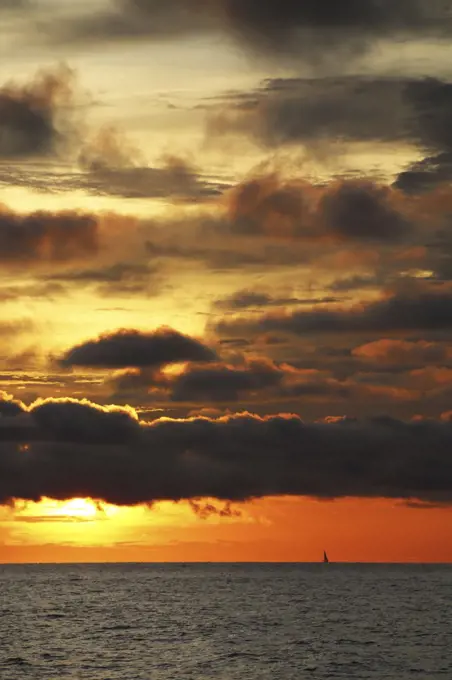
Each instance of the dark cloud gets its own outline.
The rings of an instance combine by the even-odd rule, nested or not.
[[[244,317],[231,320],[220,321],[217,325],[217,331],[222,335],[242,333],[283,332],[302,336],[313,333],[327,333],[331,334],[358,333],[363,334],[401,332],[422,330],[429,331],[452,330],[452,297],[450,293],[439,294],[428,292],[420,292],[414,296],[400,294],[363,305],[357,305],[349,309],[296,310],[289,312],[268,314],[257,317]]]
[[[52,26],[41,24],[41,30],[48,28],[59,41],[96,42],[139,39],[166,40],[203,33],[217,25],[217,16],[212,3],[205,0],[192,0],[187,4],[186,0],[168,0],[163,3],[158,0],[115,0],[100,11],[92,11],[88,14],[71,17],[71,21],[57,20]]]
[[[371,40],[381,38],[385,39],[437,36],[447,36],[451,30],[450,3],[433,0],[345,0],[339,3],[334,0],[309,0],[301,2],[297,0],[223,0],[222,4],[234,30],[248,42],[276,53],[293,53],[321,57],[322,53],[334,51],[351,52],[368,48]]]
[[[64,186],[60,181],[59,186],[60,191],[64,188],[68,190],[81,189],[95,195],[106,196],[115,196],[130,199],[170,198],[187,202],[211,199],[220,195],[228,188],[227,184],[204,178],[182,160],[175,159],[162,167],[138,167],[93,169],[85,173],[74,175]]]
[[[0,12],[4,11],[8,12],[9,11],[22,11],[31,8],[32,4],[31,0],[0,0]]]
[[[11,396],[0,390],[0,417],[3,418],[13,416],[15,416],[26,413],[26,410],[24,405],[21,401],[13,399]]]
[[[207,130],[210,137],[227,133],[245,134],[267,147],[276,147],[291,144],[301,144],[311,149],[323,144],[364,142],[369,143],[406,143],[417,147],[425,157],[402,172],[395,182],[395,186],[407,192],[425,191],[452,178],[452,137],[450,131],[450,121],[452,114],[452,83],[435,78],[379,77],[348,76],[350,77],[306,79],[295,78],[266,80],[255,92],[233,94],[219,100],[218,107],[214,104],[209,119]]]
[[[107,127],[99,130],[90,141],[81,148],[78,161],[83,173],[73,176],[67,183],[67,189],[77,188],[86,190],[93,194],[119,196],[126,198],[159,198],[170,197],[187,201],[212,198],[221,194],[229,186],[202,176],[197,169],[181,158],[170,154],[162,158],[160,166],[153,167],[146,165],[139,151],[115,128]]]
[[[74,132],[70,113],[74,98],[74,73],[65,66],[55,70],[38,72],[32,82],[22,85],[12,83],[4,85],[0,90],[0,159],[17,159],[53,155]]]
[[[22,299],[34,299],[38,298],[52,300],[66,293],[65,287],[57,283],[48,282],[50,283],[29,282],[27,281],[24,285],[6,286],[0,286],[0,302],[13,302]]]
[[[216,358],[215,352],[199,341],[169,328],[163,327],[152,332],[146,333],[133,330],[122,330],[109,334],[103,335],[96,339],[83,343],[68,350],[61,359],[62,366],[79,366],[99,368],[122,368],[139,367],[158,368],[168,364],[193,361],[198,362],[207,362],[212,361]]]
[[[326,498],[351,497],[385,497],[448,503],[452,502],[452,424],[449,420],[406,422],[385,418],[363,421],[348,419],[331,419],[323,423],[304,424],[297,416],[274,416],[263,418],[248,414],[228,416],[217,419],[156,420],[149,424],[140,423],[130,409],[108,408],[72,400],[48,400],[32,406],[29,412],[8,418],[8,423],[0,422],[0,503],[21,499],[89,497],[121,505],[145,503],[161,500],[212,498],[230,502],[272,495],[290,495]]]
[[[394,142],[413,137],[413,121],[408,118],[413,112],[409,105],[408,88],[412,84],[416,88],[416,81],[404,78],[377,78],[357,76],[317,78],[313,79],[287,78],[268,79],[256,90],[249,93],[234,93],[219,101],[219,111],[214,105],[208,128],[209,133],[241,132],[253,137],[266,146],[277,146],[294,143],[301,143],[310,146],[321,141],[366,142]]]
[[[335,292],[344,292],[355,290],[360,290],[368,288],[378,288],[384,283],[377,275],[355,275],[349,277],[338,279],[331,284],[330,289]]]
[[[275,362],[262,356],[242,355],[236,352],[230,353],[226,362],[217,362],[207,366],[189,364],[177,372],[158,372],[147,369],[129,369],[115,374],[106,384],[110,389],[109,398],[116,402],[140,405],[153,404],[172,409],[176,406],[179,416],[198,405],[203,408],[210,404],[269,412],[276,407],[305,413],[307,407],[318,411],[323,405],[334,410],[339,407],[342,411],[346,399],[349,409],[355,408],[357,404],[371,406],[390,403],[406,404],[420,397],[419,384],[408,374],[402,376],[402,371],[395,370],[389,359],[385,366],[376,368],[363,357],[347,353],[348,360],[336,357],[336,362],[309,361],[300,354],[298,367],[284,362]],[[437,381],[445,378],[439,370],[432,378],[432,388],[437,387]],[[403,371],[409,368],[406,363]]]
[[[359,183],[347,182],[338,185],[324,195],[321,201],[321,211],[330,230],[340,238],[355,240],[364,240],[399,241],[404,239],[410,231],[411,226],[396,209],[390,205],[387,189],[363,182]]]
[[[23,187],[44,193],[56,193],[82,191],[97,196],[108,196],[132,199],[147,199],[170,198],[174,201],[187,202],[197,202],[211,200],[221,195],[231,185],[204,175],[186,160],[175,156],[165,156],[154,166],[147,164],[138,150],[134,148],[120,132],[113,128],[103,128],[95,133],[91,140],[82,144],[80,134],[82,128],[80,124],[72,136],[69,158],[73,164],[73,169],[67,167],[68,156],[64,160],[64,165],[56,170],[40,163],[33,163],[29,160],[13,166],[7,162],[0,163],[0,184]],[[62,151],[55,139],[55,143],[52,147],[52,151]],[[35,153],[29,148],[23,152],[25,156]],[[9,135],[10,140],[14,140],[13,136]]]
[[[330,297],[316,298],[278,297],[274,297],[268,293],[250,290],[240,290],[228,297],[218,300],[214,303],[214,307],[221,309],[235,311],[251,308],[275,307],[288,306],[324,304],[338,302],[339,298]]]
[[[226,193],[213,208],[203,205],[198,212],[175,212],[168,218],[147,221],[142,231],[147,254],[158,267],[166,260],[179,260],[182,267],[197,262],[210,270],[225,271],[234,269],[255,270],[294,269],[294,289],[299,289],[300,280],[310,281],[298,303],[315,304],[335,300],[335,293],[343,294],[353,290],[399,288],[414,285],[416,278],[449,281],[452,275],[452,243],[449,237],[449,212],[452,208],[452,192],[446,186],[413,198],[394,188],[374,181],[354,179],[339,179],[317,185],[302,178],[286,178],[277,174],[267,174],[248,178]],[[270,299],[258,291],[246,291],[235,299],[217,302],[218,309],[240,309],[250,305],[256,307],[275,306],[277,295]],[[280,305],[296,304],[296,297],[282,295]],[[309,270],[315,266],[319,285],[314,286]],[[331,295],[321,295],[326,289]]]
[[[414,194],[434,189],[437,186],[445,183],[449,183],[452,179],[452,150],[432,156],[428,156],[421,160],[413,164],[407,169],[401,172],[394,183],[395,187],[409,194]]]
[[[203,33],[224,32],[244,47],[274,57],[301,57],[313,63],[322,62],[333,54],[343,58],[361,53],[371,48],[376,40],[442,38],[450,37],[451,30],[450,3],[438,0],[348,0],[338,3],[333,0],[308,0],[301,3],[295,0],[193,0],[189,4],[184,0],[172,0],[162,3],[157,0],[117,0],[104,10],[73,18],[69,21],[57,21],[49,28],[59,39],[92,42],[141,39],[159,40],[195,36]]]
[[[234,367],[223,365],[219,365],[208,367],[192,367],[170,381],[171,391],[171,400],[178,402],[234,402],[247,395],[277,386],[283,381],[284,372],[270,361],[256,359],[249,361],[245,367]]]
[[[303,238],[308,240],[367,241],[402,241],[409,235],[413,228],[403,214],[395,192],[387,187],[363,180],[344,180],[317,187],[308,182],[292,180],[285,181],[275,176],[263,176],[244,181],[228,194],[228,215],[231,232],[243,235],[264,235],[283,238]]]
[[[417,83],[410,83],[408,90],[408,96],[414,110],[417,128],[419,145],[426,153],[426,157],[403,172],[396,181],[396,186],[408,192],[425,191],[443,182],[449,182],[452,177],[452,135],[450,127],[450,122],[452,115],[452,83],[439,80],[435,78],[429,78]]]
[[[50,288],[48,294],[53,294],[53,287],[56,287],[56,293],[60,289],[64,291],[64,283],[73,286],[95,286],[97,293],[102,296],[106,297],[118,295],[147,294],[157,294],[159,287],[156,277],[157,269],[147,264],[137,263],[119,262],[94,269],[84,269],[68,271],[62,273],[54,274],[45,277],[48,283],[43,285],[46,291],[46,286]],[[2,292],[0,288],[0,300]]]
[[[95,254],[99,251],[99,224],[92,215],[66,211],[53,213],[42,211],[25,215],[13,212],[0,204],[0,260],[4,265],[13,264],[56,262],[64,262]]]
[[[155,260],[178,260],[189,262],[200,262],[212,270],[223,271],[245,268],[260,268],[272,266],[283,266],[289,264],[299,264],[302,260],[302,254],[276,244],[274,248],[258,248],[255,243],[248,243],[245,247],[241,247],[237,242],[229,247],[224,246],[224,235],[218,234],[213,231],[218,225],[221,229],[224,223],[209,223],[210,234],[205,234],[204,245],[199,245],[199,240],[202,238],[197,229],[191,230],[187,229],[185,237],[177,239],[171,235],[163,234],[163,239],[159,243],[152,233],[152,239],[147,239],[145,245],[147,253]],[[181,221],[176,225],[189,227],[194,225],[190,221]],[[229,224],[225,230],[229,229]]]
[[[389,365],[419,365],[423,366],[431,364],[443,365],[448,363],[452,358],[452,351],[448,344],[442,344],[420,340],[416,341],[409,341],[394,339],[380,339],[354,348],[352,352],[353,356],[364,361]]]

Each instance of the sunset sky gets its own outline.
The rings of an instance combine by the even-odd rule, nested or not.
[[[52,0],[0,0],[0,562],[107,561],[319,561],[326,548],[332,560],[452,562],[452,0]]]

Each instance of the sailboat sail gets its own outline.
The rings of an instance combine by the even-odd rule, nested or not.
[[[326,551],[324,551],[324,555],[323,560],[324,563],[329,563],[329,561]]]

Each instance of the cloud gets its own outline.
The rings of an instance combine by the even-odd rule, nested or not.
[[[60,147],[69,140],[75,129],[72,124],[71,115],[74,99],[74,74],[68,67],[62,66],[57,69],[45,71],[39,71],[31,82],[21,85],[12,83],[4,85],[0,90],[0,159],[20,159],[28,157],[40,157],[55,154]]]
[[[219,98],[218,107],[214,100],[211,110],[207,130],[211,135],[232,132],[249,135],[268,148],[288,144],[301,143],[309,147],[322,141],[363,142],[395,142],[414,138],[418,119],[409,98],[425,82],[401,77],[343,76],[339,77],[299,78],[277,78],[264,80],[259,88],[249,92],[237,92]]]
[[[301,3],[296,0],[215,0],[211,1],[201,0],[172,0],[162,3],[157,0],[118,0],[104,9],[84,15],[74,16],[68,21],[57,18],[50,27],[41,25],[41,31],[47,28],[59,41],[99,42],[125,40],[154,40],[177,39],[205,34],[215,35],[222,32],[235,40],[241,47],[275,58],[298,57],[315,64],[321,63],[334,55],[343,59],[360,54],[370,49],[377,40],[445,38],[449,37],[452,29],[448,6],[438,0],[363,0],[359,4],[354,0],[345,0],[339,4],[332,0],[307,0]]]
[[[326,144],[328,153],[355,143],[401,143],[411,145],[425,156],[402,171],[394,182],[396,187],[408,193],[426,191],[452,178],[452,139],[449,122],[452,115],[452,83],[434,77],[420,78],[398,76],[386,77],[352,76],[303,79],[299,78],[284,78],[268,79],[255,91],[233,93],[219,98],[218,102],[206,105],[209,112],[207,134],[212,138],[226,134],[244,134],[267,148],[281,147],[297,144],[317,153]]]
[[[207,362],[212,361],[216,358],[215,352],[197,340],[166,327],[162,327],[152,332],[146,333],[135,330],[120,330],[83,343],[68,350],[61,359],[61,365],[68,367],[81,366],[95,368],[158,368],[173,363],[194,361],[199,362]]]
[[[164,4],[158,0],[113,0],[113,2],[98,11],[93,11],[85,15],[81,14],[73,16],[68,22],[58,17],[56,21],[49,24],[41,23],[41,31],[45,28],[59,41],[96,42],[145,39],[152,40],[168,40],[205,32],[215,25],[215,14],[209,10],[213,3],[207,3],[203,0],[192,0],[189,4],[184,0],[168,0]]]
[[[80,149],[78,160],[79,165],[84,172],[67,179],[67,190],[76,188],[83,189],[97,195],[108,195],[129,198],[158,198],[169,197],[186,201],[208,199],[220,195],[229,186],[203,176],[185,160],[173,155],[167,155],[162,158],[160,166],[153,167],[146,164],[141,154],[120,131],[111,126],[102,128]]]
[[[0,160],[9,161],[0,165],[0,183],[10,186],[20,186],[46,193],[84,191],[93,195],[140,199],[165,198],[187,202],[210,200],[222,194],[230,185],[203,175],[187,161],[174,155],[167,154],[155,165],[148,164],[140,152],[121,131],[110,125],[91,130],[86,119],[83,99],[77,91],[75,73],[67,67],[40,71],[30,82],[22,86],[8,85],[0,90]],[[30,162],[32,158],[51,156],[64,163],[58,168]],[[74,116],[78,108],[78,117]]]
[[[142,231],[147,253],[157,265],[169,260],[179,260],[187,264],[196,262],[211,270],[224,271],[235,269],[252,270],[293,269],[298,281],[303,280],[313,283],[312,270],[316,268],[315,297],[311,284],[300,297],[300,302],[313,298],[313,304],[353,290],[400,288],[428,279],[447,282],[452,276],[452,244],[448,230],[449,213],[452,208],[452,193],[447,185],[413,198],[393,187],[363,179],[337,179],[317,185],[301,177],[286,178],[278,174],[250,176],[238,184],[212,205],[203,205],[196,211],[173,211],[171,215],[148,221]],[[272,306],[268,298],[251,299],[254,306]],[[248,298],[246,294],[243,300],[231,300],[232,307],[246,303]]]
[[[228,191],[213,207],[186,216],[178,214],[163,222],[165,230],[151,228],[163,223],[149,222],[148,253],[156,257],[195,259],[203,260],[213,265],[231,267],[233,263],[255,265],[265,262],[276,265],[299,264],[309,261],[313,254],[324,254],[327,248],[336,253],[338,243],[365,247],[374,243],[391,244],[413,240],[419,215],[403,194],[386,186],[363,180],[340,180],[321,185],[316,185],[302,178],[286,179],[274,173],[249,177]]]
[[[14,264],[55,262],[60,263],[95,254],[99,251],[99,224],[92,215],[68,211],[54,212],[41,211],[26,215],[15,213],[6,207],[0,204],[0,259],[3,264]]]
[[[284,372],[270,361],[263,359],[250,359],[244,367],[234,367],[220,364],[207,367],[191,367],[169,381],[171,389],[171,400],[177,402],[235,402],[242,398],[269,388],[273,388],[281,384],[284,378]]]
[[[0,0],[0,12],[21,12],[28,9],[32,7],[31,0]]]
[[[66,190],[82,189],[92,194],[102,196],[115,196],[130,199],[170,198],[188,202],[212,199],[222,194],[227,189],[229,185],[204,178],[198,172],[181,159],[174,158],[169,160],[161,167],[142,166],[138,167],[92,169],[86,173],[75,175],[66,184]],[[60,182],[59,191],[63,188]]]
[[[261,49],[279,54],[290,53],[300,54],[309,58],[321,58],[325,52],[353,52],[367,49],[372,40],[437,36],[446,36],[451,30],[447,4],[425,0],[363,0],[359,2],[348,0],[338,3],[333,0],[308,0],[301,3],[296,0],[250,0],[246,3],[239,0],[223,0],[222,4],[232,27],[245,41],[256,45]]]
[[[435,293],[424,291],[412,296],[401,293],[377,301],[342,309],[298,310],[287,312],[278,312],[252,317],[245,317],[220,321],[215,328],[220,335],[243,333],[284,332],[301,336],[317,333],[337,334],[356,333],[364,334],[415,331],[419,330],[430,331],[450,330],[452,326],[452,295],[448,293]]]
[[[30,283],[28,281],[22,285],[6,286],[0,286],[0,302],[13,302],[22,299],[31,299],[35,298],[48,299],[52,300],[66,293],[66,289],[62,285],[55,283],[40,283],[36,282]]]
[[[25,7],[29,4],[28,0],[0,0],[0,10],[8,10],[12,9]]]
[[[387,187],[363,180],[344,180],[330,183],[323,187],[317,187],[307,182],[281,179],[276,176],[266,176],[251,179],[240,184],[228,194],[228,211],[231,227],[234,232],[242,234],[275,236],[323,241],[402,241],[412,232],[412,226],[404,216],[396,193]]]
[[[43,497],[58,499],[88,497],[120,505],[130,505],[165,500],[212,498],[230,502],[272,495],[312,496],[321,498],[356,497],[384,497],[450,503],[452,499],[452,482],[450,460],[452,445],[452,424],[449,420],[404,422],[389,418],[360,421],[336,418],[317,423],[303,423],[299,417],[278,415],[263,418],[246,413],[214,419],[194,418],[183,420],[159,419],[148,424],[138,421],[133,410],[102,406],[73,400],[48,400],[31,405],[26,415],[12,416],[5,425],[0,418],[0,502],[4,504],[14,499],[38,500]]]
[[[324,361],[313,361],[300,356],[296,366],[283,361],[277,362],[263,356],[243,355],[236,352],[228,355],[224,361],[219,361],[205,366],[194,363],[188,364],[176,371],[158,372],[147,369],[130,369],[118,372],[106,381],[109,398],[115,402],[143,406],[154,404],[170,410],[177,409],[180,415],[198,406],[203,409],[208,405],[257,410],[267,413],[276,408],[306,413],[307,409],[318,410],[323,406],[332,410],[343,409],[346,401],[350,410],[383,403],[407,404],[420,398],[419,380],[413,373],[405,374],[393,369],[390,363],[378,369],[358,359],[341,362],[339,356],[331,365]],[[445,376],[449,379],[449,374],[437,370],[432,388]]]
[[[274,297],[268,293],[245,289],[236,292],[228,297],[215,301],[214,308],[235,311],[251,308],[277,307],[286,306],[311,305],[339,302],[339,298],[330,297],[316,298],[278,297]]]
[[[377,187],[373,184],[364,182],[346,182],[334,187],[322,197],[321,210],[332,233],[345,239],[366,240],[396,241],[403,240],[410,231],[410,225],[396,209],[390,205],[390,193],[383,187]]]
[[[232,507],[230,502],[226,502],[221,508],[211,503],[198,501],[191,499],[189,502],[190,507],[197,516],[202,519],[207,519],[212,516],[215,516],[224,518],[239,517],[241,516],[241,512],[233,508]]]
[[[45,277],[47,283],[42,288],[46,291],[46,285],[50,288],[48,295],[65,289],[62,283],[78,286],[95,286],[98,294],[104,297],[121,295],[146,294],[157,294],[159,287],[156,268],[149,265],[137,262],[118,262],[97,268],[74,270],[55,274],[51,274]],[[0,300],[2,294],[0,288]],[[57,287],[55,292],[52,288]]]
[[[398,365],[422,365],[429,364],[446,363],[452,359],[452,350],[445,344],[441,344],[422,340],[414,341],[409,341],[394,339],[380,339],[354,348],[352,351],[353,356],[364,361]]]
[[[10,395],[3,391],[0,391],[0,416],[2,419],[23,414],[26,412],[26,408],[24,404],[20,400],[16,400]]]

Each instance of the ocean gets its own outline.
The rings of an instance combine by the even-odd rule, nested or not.
[[[106,565],[0,565],[0,680],[51,680],[65,678],[72,680],[279,680],[329,679],[452,680],[452,565],[242,564],[204,564],[182,565],[112,564]]]

